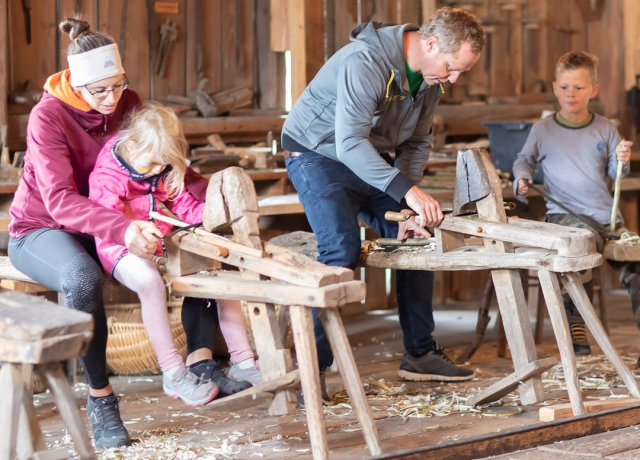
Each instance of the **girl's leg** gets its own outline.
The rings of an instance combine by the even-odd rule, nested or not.
[[[142,316],[145,327],[158,358],[159,365],[164,373],[183,364],[182,358],[174,344],[172,336],[166,302],[166,289],[164,281],[158,271],[155,263],[149,259],[143,259],[131,254],[127,254],[118,261],[113,273],[115,278],[124,285],[137,293],[140,299]]]

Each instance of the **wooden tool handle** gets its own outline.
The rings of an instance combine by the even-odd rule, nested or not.
[[[400,212],[387,211],[385,214],[385,218],[386,220],[402,222],[408,220],[411,216],[412,215],[404,214]]]

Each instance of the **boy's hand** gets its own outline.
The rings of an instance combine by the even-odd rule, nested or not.
[[[622,140],[616,148],[616,154],[618,162],[626,163],[630,160],[631,154],[631,149],[630,149],[634,142]]]
[[[518,187],[516,193],[518,195],[525,195],[527,194],[529,190],[529,184],[533,183],[532,182],[532,181],[533,180],[529,179],[522,178],[518,180]]]

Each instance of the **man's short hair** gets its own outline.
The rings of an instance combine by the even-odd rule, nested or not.
[[[474,53],[478,54],[482,52],[485,43],[484,32],[480,23],[474,15],[459,8],[446,7],[436,10],[433,16],[424,22],[419,30],[419,36],[424,39],[434,36],[438,39],[439,53],[454,53],[458,51],[463,43],[469,42]]]
[[[581,68],[586,68],[589,72],[592,85],[593,84],[597,84],[598,80],[597,72],[597,68],[599,60],[596,55],[585,52],[568,52],[561,57],[556,65],[555,76],[556,80],[559,73],[564,71],[573,70]]]

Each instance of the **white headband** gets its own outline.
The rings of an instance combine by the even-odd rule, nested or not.
[[[75,87],[83,86],[110,77],[125,73],[116,44],[106,45],[83,53],[67,56],[71,77],[71,85]]]

